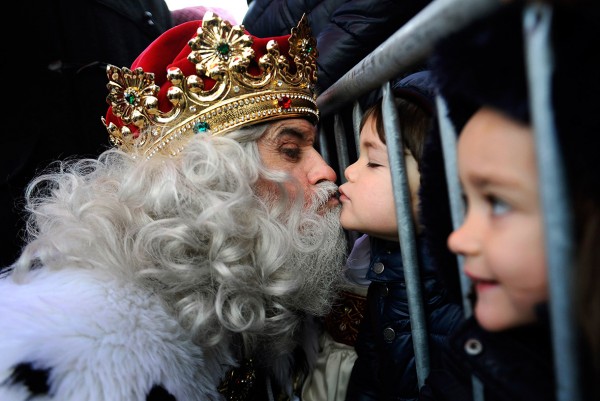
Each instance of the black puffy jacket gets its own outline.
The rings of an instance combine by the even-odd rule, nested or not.
[[[358,357],[354,365],[347,391],[346,401],[403,400],[417,400],[419,392],[412,338],[407,292],[400,250],[397,242],[390,242],[371,238],[371,260],[367,277],[372,280],[367,294],[367,311],[360,327],[357,341],[355,346]],[[448,301],[447,293],[432,269],[434,265],[428,247],[424,245],[423,239],[419,237],[418,244],[426,319],[431,369],[439,369],[442,365],[442,357],[448,335],[462,320],[462,310],[459,305]],[[384,266],[383,272],[378,269],[377,265]]]
[[[420,394],[419,401],[469,401],[473,400],[471,375],[475,375],[483,386],[485,401],[555,401],[555,384],[550,329],[547,319],[547,313],[543,312],[541,322],[501,332],[490,332],[482,329],[474,318],[470,318],[455,331],[450,340],[450,344],[443,356],[443,363],[440,368],[432,369]]]
[[[313,34],[316,38],[319,55],[317,62],[318,66],[318,89],[324,91],[426,6],[431,0],[397,1],[393,0],[252,0],[243,20],[246,29],[254,35],[261,37],[275,36],[289,34],[289,29],[297,24],[303,13],[307,14]]]

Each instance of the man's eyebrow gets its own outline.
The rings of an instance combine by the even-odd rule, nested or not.
[[[294,127],[285,126],[280,129],[276,131],[275,137],[278,138],[288,135],[292,136],[300,140],[313,143],[314,139],[311,134],[310,136],[305,130],[301,130]]]

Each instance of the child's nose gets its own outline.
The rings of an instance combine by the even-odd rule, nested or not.
[[[352,177],[354,176],[353,173],[356,162],[346,167],[346,169],[344,171],[344,175],[347,181],[352,181],[353,179]]]
[[[478,252],[479,246],[479,242],[477,239],[474,223],[466,217],[462,225],[453,231],[449,236],[447,241],[448,247],[452,252],[458,255],[472,255]]]

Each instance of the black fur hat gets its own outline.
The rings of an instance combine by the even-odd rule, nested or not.
[[[527,94],[521,23],[520,4],[511,3],[490,17],[477,20],[469,26],[440,42],[431,57],[430,62],[433,76],[439,91],[448,103],[449,115],[459,133],[470,117],[483,105],[492,106],[525,123],[529,123],[529,111],[527,103]]]
[[[439,91],[448,103],[449,116],[458,133],[475,111],[483,105],[491,106],[524,123],[530,123],[522,28],[522,16],[525,2],[513,1],[491,15],[480,19],[456,33],[439,42],[431,56],[429,65]],[[571,194],[575,196],[591,198],[600,203],[600,174],[597,163],[600,144],[600,66],[595,60],[600,49],[600,6],[595,2],[571,2],[556,2],[553,7],[551,40],[555,57],[554,71],[552,81],[552,99],[559,142],[562,148]]]

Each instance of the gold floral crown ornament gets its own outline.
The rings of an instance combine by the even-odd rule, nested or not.
[[[138,57],[131,69],[109,65],[107,69],[109,94],[106,99],[110,106],[106,118],[101,118],[110,135],[111,142],[126,152],[142,154],[149,158],[158,153],[174,156],[182,150],[187,140],[196,134],[221,135],[238,128],[262,122],[284,118],[309,117],[316,125],[319,117],[315,94],[317,48],[305,15],[289,35],[267,39],[256,38],[247,33],[242,25],[234,26],[208,11],[201,23],[197,21],[180,25],[164,33]],[[155,72],[159,63],[165,64],[166,76],[162,83],[156,82],[154,73],[144,71],[143,65],[149,65]],[[184,38],[185,47],[192,50],[173,49],[178,36]],[[169,57],[165,52],[174,53],[175,59]]]

